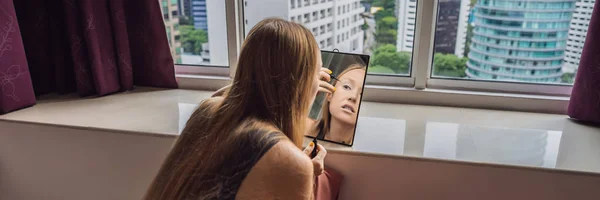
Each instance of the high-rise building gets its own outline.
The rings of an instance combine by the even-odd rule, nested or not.
[[[162,12],[165,25],[171,53],[175,62],[177,63],[181,63],[181,46],[179,26],[179,18],[178,5],[177,1],[167,0],[159,0],[161,7]]]
[[[572,73],[575,72],[579,65],[579,60],[580,60],[583,47],[586,38],[588,27],[595,2],[595,0],[578,0],[575,4],[575,9],[571,21],[569,29],[569,35],[567,41],[567,46],[565,52],[565,57],[563,65],[563,71]]]
[[[181,16],[191,17],[191,10],[192,12],[191,1],[193,0],[178,0],[178,4]]]
[[[208,29],[208,25],[207,4],[207,0],[191,0],[191,14],[193,18],[193,21],[195,29],[209,30]]]
[[[454,54],[462,58],[465,47],[469,13],[469,4],[470,0],[439,0],[439,4],[434,47],[436,53]],[[415,38],[415,30],[417,6],[417,0],[396,0],[396,12],[398,16],[397,47],[397,51],[412,52]]]
[[[571,17],[576,3],[572,0],[536,1],[522,0],[479,0],[475,6],[474,27],[466,73],[468,77],[476,79],[497,80],[532,82],[561,82],[561,70]]]
[[[337,49],[343,52],[363,53],[364,32],[361,28],[364,22],[360,15],[366,9],[360,4],[360,0],[255,0],[251,1],[247,0],[244,3],[245,9],[244,9],[246,33],[256,24],[263,19],[270,17],[278,17],[299,23],[311,30],[321,49],[330,50]]]
[[[469,8],[469,0],[439,0],[438,15],[436,27],[434,47],[435,53],[454,54],[459,57],[462,57],[465,49],[466,35],[468,22]]]
[[[396,0],[396,12],[398,20],[397,42],[396,47],[397,47],[397,51],[412,52],[413,48],[413,44],[415,39],[414,33],[415,34],[416,15],[417,7],[417,0]]]
[[[226,11],[225,0],[205,0],[206,6],[206,10],[207,15],[206,19],[209,20],[207,24],[208,42],[208,46],[203,45],[203,49],[202,56],[205,61],[209,57],[211,65],[228,66],[228,55],[227,34],[227,30],[226,25],[224,20],[226,17],[225,13]]]

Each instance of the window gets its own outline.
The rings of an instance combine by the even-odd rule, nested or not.
[[[295,6],[296,4],[296,0],[290,0],[290,4],[292,10],[293,9],[297,6]]]
[[[189,10],[181,10],[177,5],[177,1],[167,0],[159,0],[161,3],[163,16],[169,44],[174,61],[176,65],[205,66],[212,66],[227,67],[229,64],[227,33],[225,11],[225,3],[221,1],[190,0]]]
[[[571,53],[581,51],[575,44],[583,42],[586,38],[573,33],[578,32],[586,34],[586,30],[572,28],[587,26],[590,20],[571,18],[572,14],[554,8],[576,9],[575,1],[560,2],[550,1],[531,2],[524,0],[512,2],[486,1],[478,1],[473,5],[484,7],[502,7],[504,10],[474,9],[472,19],[460,19],[459,16],[466,15],[472,10],[469,5],[461,7],[460,2],[445,1],[438,3],[437,25],[435,33],[432,78],[443,79],[457,79],[502,82],[520,82],[540,84],[572,84],[576,68],[570,63]],[[545,10],[542,14],[534,9]],[[525,10],[521,8],[536,8],[531,10]],[[544,17],[544,21],[534,21]],[[581,10],[586,8],[576,8]]]
[[[374,77],[382,74],[400,76],[403,78],[411,76],[410,69],[412,61],[413,39],[406,42],[408,35],[415,35],[414,31],[416,22],[413,14],[412,20],[408,20],[408,12],[416,13],[416,7],[406,10],[404,14],[400,15],[396,12],[396,5],[389,5],[383,8],[384,15],[375,15],[375,18],[365,18],[353,11],[357,9],[361,9],[360,1],[354,0],[336,0],[335,3],[327,4],[314,4],[313,0],[309,0],[312,4],[308,6],[315,9],[302,8],[311,13],[303,14],[304,19],[296,18],[299,22],[303,20],[303,25],[307,26],[315,35],[319,35],[319,40],[323,40],[324,34],[332,33],[330,42],[326,39],[321,47],[327,50],[337,49],[341,52],[367,54],[371,55],[369,72]],[[256,23],[262,19],[273,16],[272,13],[265,12],[264,8],[268,7],[278,11],[282,17],[288,15],[290,11],[282,11],[278,10],[277,1],[269,1],[268,5],[262,2],[262,7],[256,5],[255,9],[245,9],[244,14],[246,19],[251,18],[254,24],[246,24],[246,30],[252,28]],[[393,80],[388,75],[382,78],[388,79],[392,82],[398,82]],[[284,8],[289,7],[284,0],[281,7]],[[409,0],[405,1],[399,1],[408,7]],[[402,15],[402,19],[390,21],[389,19],[397,18]],[[333,16],[335,11],[339,17],[323,17],[326,16]],[[389,17],[387,21],[379,18]],[[410,21],[414,26],[406,25]],[[342,17],[345,12],[348,15]],[[308,23],[316,20],[316,23]],[[407,79],[406,82],[414,82]],[[403,23],[405,26],[398,26]],[[312,30],[317,27],[319,30]],[[404,31],[399,31],[401,27]],[[404,34],[397,35],[401,32]],[[397,1],[390,1],[396,3]]]

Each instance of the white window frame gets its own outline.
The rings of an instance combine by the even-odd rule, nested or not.
[[[431,77],[434,38],[437,15],[438,0],[418,0],[417,6],[415,34],[410,72],[410,76],[398,76],[392,75],[370,74],[367,77],[364,100],[370,101],[464,107],[527,111],[565,114],[567,109],[569,96],[573,86],[557,85],[546,85],[523,83],[445,79]],[[243,8],[244,0],[225,0],[226,10],[227,39],[229,64],[229,68],[199,66],[177,65],[175,67],[180,88],[213,90],[229,84],[234,76],[237,66],[237,59],[245,33]]]

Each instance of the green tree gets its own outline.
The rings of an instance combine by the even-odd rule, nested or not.
[[[375,39],[378,44],[394,44],[396,43],[397,33],[398,23],[397,18],[392,16],[387,16],[389,17],[385,17],[380,20],[376,21],[376,35]]]
[[[203,49],[202,48],[202,44],[207,43],[208,41],[208,36],[206,31],[200,29],[198,30],[194,29],[194,26],[188,25],[184,25],[180,27],[182,42],[182,46],[185,52],[189,52],[194,54],[196,55],[200,55]]]
[[[378,21],[386,17],[395,17],[395,14],[393,8],[392,10],[388,9],[383,9],[378,11],[374,14],[375,20]]]
[[[389,68],[384,66],[377,65],[375,66],[370,66],[368,70],[369,73],[388,74],[393,74],[397,73],[395,72]]]
[[[460,58],[452,54],[448,54],[436,53],[434,56],[434,62],[433,71],[435,76],[442,76],[460,78],[466,78],[466,63],[468,60],[466,57]]]
[[[468,54],[470,51],[471,40],[473,35],[473,27],[470,23],[467,27],[467,31],[466,38],[465,46],[463,54],[464,57],[468,57]]]
[[[396,74],[408,74],[411,58],[411,52],[396,52],[396,48],[395,45],[389,44],[384,45],[380,45],[373,53],[373,57],[371,61],[371,66],[374,66],[374,70],[381,71],[385,71],[390,72],[387,70],[379,68],[381,67],[386,68],[392,71]]]
[[[568,73],[563,73],[561,77],[562,83],[572,84],[574,83],[575,73],[570,73],[566,72]]]
[[[395,8],[395,1],[397,0],[372,0],[371,2],[370,0],[372,6],[377,7],[384,7],[382,8],[387,9],[394,10]]]
[[[478,0],[470,0],[470,7],[473,8],[475,4],[476,4]]]

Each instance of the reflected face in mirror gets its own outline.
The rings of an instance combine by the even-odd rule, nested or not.
[[[329,105],[329,111],[331,115],[331,123],[340,123],[349,125],[354,126],[356,123],[363,85],[364,81],[364,77],[366,72],[364,69],[353,69],[341,75],[338,79],[334,85],[336,87],[336,91],[328,97]]]

